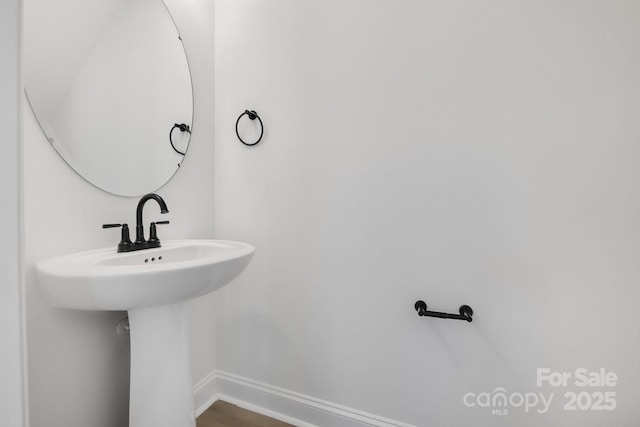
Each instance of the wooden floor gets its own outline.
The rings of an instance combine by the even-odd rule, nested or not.
[[[291,425],[238,407],[223,401],[217,401],[202,414],[197,419],[197,427],[296,427]]]

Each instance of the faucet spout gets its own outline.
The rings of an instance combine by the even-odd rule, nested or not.
[[[169,212],[166,203],[162,197],[154,193],[150,193],[143,196],[138,203],[136,211],[136,240],[134,244],[142,244],[146,242],[144,237],[143,220],[143,210],[145,205],[147,201],[151,200],[155,200],[159,205],[161,210],[161,214],[165,214]]]

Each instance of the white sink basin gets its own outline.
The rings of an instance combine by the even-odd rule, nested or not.
[[[162,247],[126,253],[116,253],[115,247],[84,252],[52,258],[36,264],[40,288],[49,304],[55,307],[88,310],[126,310],[163,305],[186,300],[209,293],[229,282],[246,268],[254,252],[252,245],[238,242],[218,240],[176,240],[162,242]]]
[[[36,265],[39,285],[47,301],[54,307],[87,310],[127,310],[129,315],[131,346],[131,366],[129,427],[196,427],[189,362],[189,344],[185,301],[211,292],[228,283],[246,268],[254,252],[254,247],[245,243],[217,240],[178,240],[162,242],[162,247],[126,253],[116,253],[115,247],[78,253],[49,259]]]

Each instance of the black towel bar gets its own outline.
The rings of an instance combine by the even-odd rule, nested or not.
[[[442,318],[450,319],[465,320],[471,323],[472,319],[473,311],[471,307],[467,305],[460,306],[459,310],[459,314],[454,314],[441,312],[431,311],[427,310],[427,305],[424,301],[420,300],[415,303],[414,307],[417,312],[419,316],[424,316]]]

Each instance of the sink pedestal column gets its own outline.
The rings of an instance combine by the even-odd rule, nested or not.
[[[128,311],[130,328],[131,352],[130,404],[129,427],[196,427],[190,366],[186,307],[184,301],[172,304],[156,307],[134,309]]]

